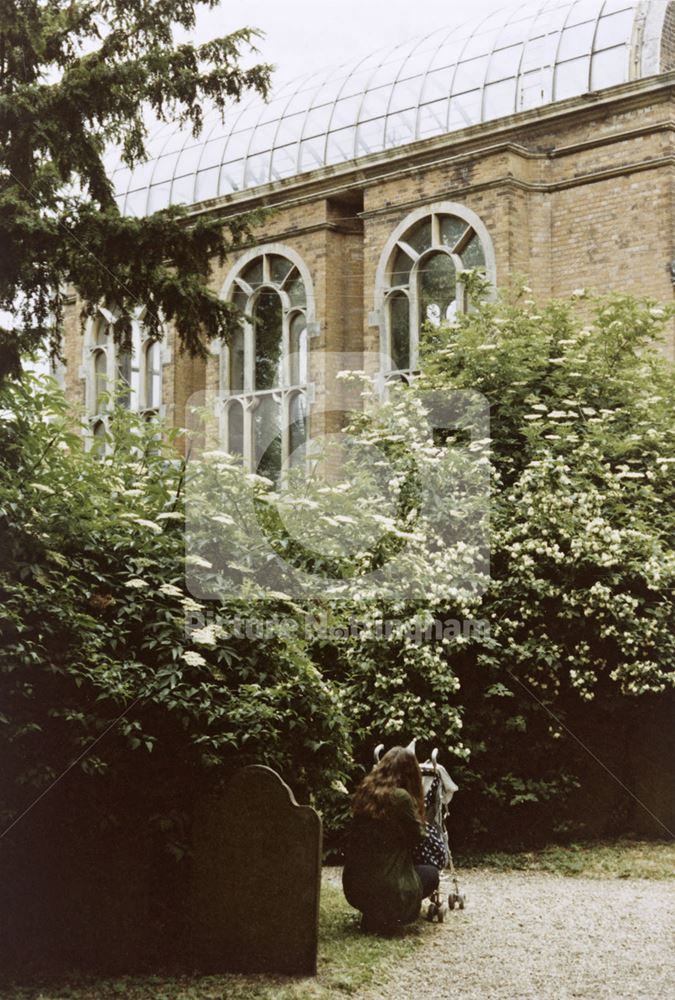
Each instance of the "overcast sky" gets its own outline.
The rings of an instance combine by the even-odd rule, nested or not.
[[[204,41],[244,26],[257,27],[267,34],[261,45],[261,59],[275,64],[277,81],[282,82],[310,71],[365,55],[381,47],[395,44],[436,29],[451,26],[454,21],[465,22],[508,5],[511,0],[471,0],[465,3],[454,0],[284,0],[224,0],[215,10],[199,9],[197,40]]]

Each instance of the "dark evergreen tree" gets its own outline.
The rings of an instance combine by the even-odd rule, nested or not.
[[[176,118],[199,130],[204,103],[214,103],[220,110],[250,88],[266,96],[271,67],[261,64],[245,70],[240,64],[242,53],[252,49],[259,33],[249,27],[200,45],[175,43],[175,29],[194,29],[196,3],[185,0],[1,0],[0,15],[0,309],[15,315],[14,323],[0,324],[0,378],[20,371],[21,355],[46,344],[56,351],[66,290],[73,286],[91,311],[98,300],[113,301],[123,314],[143,302],[150,336],[160,336],[160,316],[175,323],[181,343],[191,354],[203,354],[210,338],[230,335],[237,316],[233,308],[208,289],[209,264],[241,241],[250,229],[251,219],[186,218],[186,209],[174,207],[141,219],[121,217],[102,161],[106,146],[119,143],[128,166],[143,160],[150,113],[161,121]],[[117,324],[117,336],[128,337],[129,324]],[[219,0],[202,0],[210,8]]]

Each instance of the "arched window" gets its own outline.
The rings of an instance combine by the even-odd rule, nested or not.
[[[150,418],[160,413],[162,392],[161,357],[161,343],[148,338],[143,323],[143,310],[138,310],[131,318],[131,348],[126,350],[115,341],[116,326],[124,321],[116,311],[100,306],[95,316],[89,336],[87,377],[85,391],[87,412],[89,416],[93,448],[101,455],[105,451],[108,416],[112,407],[118,405]]]
[[[380,261],[376,282],[376,314],[380,317],[382,369],[386,379],[408,379],[418,367],[420,333],[425,323],[439,325],[468,308],[467,296],[462,281],[462,272],[472,268],[483,268],[494,285],[495,278],[492,247],[484,226],[474,213],[454,203],[441,203],[413,213],[397,227],[389,241]]]
[[[312,306],[312,297],[307,274],[295,254],[280,247],[263,248],[245,258],[229,277],[223,293],[245,314],[242,325],[228,345],[221,348],[221,385],[225,398],[222,414],[221,438],[228,451],[241,456],[246,468],[277,481],[284,468],[302,465],[306,451],[308,431],[307,391],[308,387],[308,329]]]

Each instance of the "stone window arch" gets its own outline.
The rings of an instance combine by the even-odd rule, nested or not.
[[[467,294],[462,281],[462,271],[481,266],[494,288],[496,281],[494,252],[488,231],[476,213],[457,203],[441,202],[412,212],[393,231],[381,255],[376,275],[375,320],[380,329],[381,370],[385,380],[408,380],[418,368],[420,332],[425,321],[437,325],[468,308]]]
[[[275,480],[290,466],[302,466],[307,456],[309,429],[309,407],[312,387],[309,382],[309,338],[315,332],[313,288],[309,272],[301,258],[292,249],[280,244],[269,244],[250,251],[239,260],[226,279],[221,295],[239,307],[245,318],[229,344],[220,344],[220,386],[222,397],[220,437],[222,445],[230,453],[240,455],[246,468]]]

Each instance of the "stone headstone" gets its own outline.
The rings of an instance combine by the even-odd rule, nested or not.
[[[191,911],[193,934],[193,955],[200,968],[214,972],[270,972],[311,975],[316,973],[321,865],[321,819],[313,808],[297,804],[291,790],[272,769],[254,764],[236,773],[222,797],[205,800],[196,809],[193,828],[193,867]]]

